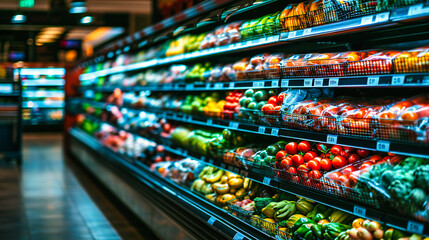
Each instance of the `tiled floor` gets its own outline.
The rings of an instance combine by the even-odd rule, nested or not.
[[[129,222],[122,213],[121,208],[116,208],[115,202],[110,201],[111,197],[100,189],[99,185],[94,182],[81,167],[72,162],[63,160],[61,135],[24,135],[24,158],[22,169],[11,166],[0,166],[0,239],[9,239],[13,240],[26,239],[36,240],[40,239],[47,240],[53,239],[58,240],[76,239],[81,240],[91,239],[102,240],[125,239],[156,239],[149,230],[136,221]]]

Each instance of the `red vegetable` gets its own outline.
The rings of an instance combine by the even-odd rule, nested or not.
[[[289,143],[285,146],[285,150],[288,154],[293,155],[298,153],[298,144],[295,142],[291,142]]]
[[[298,145],[298,150],[301,152],[305,153],[311,150],[311,144],[307,141],[301,141]]]

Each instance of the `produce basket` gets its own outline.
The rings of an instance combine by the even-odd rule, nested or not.
[[[255,70],[251,70],[245,71],[245,76],[246,80],[256,80],[275,79],[279,79],[280,77],[280,72],[279,68],[275,68],[267,69],[263,68],[265,69]]]
[[[395,73],[414,73],[429,72],[429,56],[425,56],[421,57],[416,57],[402,58],[398,58],[393,60],[394,70]]]
[[[288,233],[279,229],[277,229],[277,234],[276,239],[284,240],[288,240],[292,239],[292,236]]]
[[[280,23],[282,27],[282,31],[293,31],[302,29],[321,25],[334,22],[338,20],[337,15],[333,7],[327,7],[326,8],[316,9],[318,10],[309,11],[304,14],[292,16],[285,17],[280,19]]]
[[[385,140],[394,140],[402,142],[423,143],[429,142],[429,123],[427,118],[423,118],[415,121],[397,120],[384,119],[374,120],[374,137],[378,139]]]
[[[346,75],[349,76],[367,75],[382,74],[388,74],[392,72],[392,61],[390,60],[381,59],[377,59],[375,60],[365,60],[361,61],[345,62]]]
[[[240,157],[244,167],[250,171],[269,177],[273,177],[274,176],[273,165],[267,165],[261,162],[257,162],[250,158],[244,158]]]
[[[258,124],[261,123],[260,119],[261,111],[256,109],[250,109],[240,108],[237,119],[241,122],[246,123]]]
[[[318,65],[296,66],[281,66],[281,69],[282,77],[286,78],[289,77],[313,77],[330,76],[334,76],[338,77],[345,76],[345,65],[342,63],[339,63],[335,64],[322,64]]]
[[[252,216],[254,212],[255,211],[247,211],[242,208],[234,204],[238,201],[242,201],[247,195],[246,193],[245,195],[243,195],[228,201],[227,203],[228,209],[231,213],[241,219],[246,221],[247,222],[251,222]]]
[[[277,111],[274,110],[274,111],[267,112],[267,114],[261,114],[260,119],[261,122],[265,125],[275,127],[281,127],[282,125],[282,119],[280,115],[280,111],[279,110]]]
[[[270,222],[261,218],[257,216],[253,216],[252,215],[251,220],[252,225],[256,227],[270,235],[273,236],[277,235],[278,230],[276,224],[277,223]]]
[[[287,172],[287,170],[283,169],[275,169],[276,173],[276,177],[281,180],[295,183],[315,190],[322,191],[326,193],[348,199],[365,204],[373,206],[379,208],[382,204],[382,200],[381,195],[374,193],[368,189],[355,189],[343,186],[341,182],[332,180],[328,178],[323,177],[319,179],[310,178],[307,173],[297,172],[296,174]]]
[[[242,39],[247,40],[255,39],[274,35],[278,33],[280,24],[279,20],[275,19],[274,21],[262,24],[260,24],[248,27],[244,27],[244,28],[240,27],[240,32]]]

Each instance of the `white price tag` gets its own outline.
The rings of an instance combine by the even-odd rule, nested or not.
[[[223,163],[221,163],[220,167],[224,169],[225,169],[225,164]]]
[[[368,77],[367,81],[367,85],[371,86],[375,86],[379,84],[379,77]]]
[[[229,88],[234,88],[235,87],[235,83],[234,82],[230,82],[229,84]]]
[[[215,83],[214,86],[215,89],[222,89],[223,87],[223,83]]]
[[[195,88],[194,87],[194,85],[192,84],[186,84],[185,89],[188,90]]]
[[[366,208],[355,205],[354,206],[353,213],[356,215],[363,217],[367,216],[366,215]]]
[[[234,49],[236,45],[237,44],[229,44],[228,47],[228,49]]]
[[[188,154],[188,151],[187,150],[183,150],[183,154],[186,155]]]
[[[242,42],[239,42],[235,44],[236,46],[234,47],[241,47],[242,46]]]
[[[373,16],[364,16],[366,17],[362,17],[361,24],[362,25],[367,25],[372,23]]]
[[[409,7],[408,16],[415,15],[422,13],[423,4],[416,4],[418,5],[411,6]]]
[[[301,55],[293,55],[293,56],[289,58],[292,60],[298,60],[300,56]]]
[[[205,159],[206,161],[205,156],[201,156],[200,159],[201,161],[205,161]]]
[[[312,53],[308,53],[310,54],[306,54],[304,57],[304,59],[307,59],[312,57]]]
[[[211,84],[209,83],[207,83],[205,87],[206,89],[210,89],[211,88]]]
[[[339,80],[339,78],[330,78],[329,81],[329,86],[338,86]]]
[[[265,38],[261,38],[257,41],[260,43],[264,43],[267,42],[267,39]]]
[[[399,76],[393,76],[392,79],[392,83],[390,84],[395,85],[402,85],[404,84],[405,76],[403,75]]]
[[[337,144],[337,140],[338,136],[337,135],[333,135],[329,134],[328,133],[326,142],[330,144]]]
[[[233,240],[243,240],[244,239],[244,235],[238,232],[234,235]]]
[[[229,122],[229,127],[233,129],[238,129],[239,123],[237,122]]]
[[[422,234],[424,229],[424,225],[420,223],[412,221],[409,221],[407,225],[407,231],[414,233],[421,234]]]
[[[376,148],[377,151],[389,152],[390,148],[390,142],[388,141],[379,140],[381,141],[377,141]]]
[[[271,87],[278,87],[279,85],[279,81],[277,80],[273,80],[271,83]]]
[[[289,31],[288,38],[292,38],[296,37],[296,31],[291,31],[290,33]]]
[[[274,42],[279,40],[279,35],[276,35],[268,37],[267,41],[268,40],[270,42]]]
[[[267,129],[263,126],[259,126],[258,131],[258,133],[265,133],[265,129]]]
[[[212,163],[213,165],[214,161],[213,159],[209,159],[208,161],[211,165]]]
[[[264,177],[263,182],[263,184],[268,185],[270,184],[271,180],[270,178],[266,177]]]
[[[174,87],[174,89],[179,90],[177,89],[181,89],[180,88],[179,84],[175,84]]]
[[[313,84],[313,79],[304,79],[304,87],[311,87]]]
[[[376,21],[377,23],[381,22],[385,22],[389,20],[389,18],[390,12],[384,12],[386,13],[381,13],[376,16]]]
[[[323,78],[317,78],[315,79],[314,80],[314,86],[317,87],[322,87],[323,85]]]
[[[271,135],[276,136],[278,136],[279,130],[278,128],[272,128],[271,131]]]
[[[312,29],[313,28],[307,28],[305,29],[304,30],[303,35],[307,35],[311,33]]]
[[[253,87],[256,88],[260,88],[264,87],[265,83],[264,81],[257,81],[253,82]]]
[[[289,85],[289,80],[288,79],[285,79],[281,80],[281,86],[282,88],[290,86]]]
[[[212,119],[208,119],[207,122],[208,125],[212,125],[213,124],[213,120]]]
[[[212,218],[211,216],[207,222],[209,225],[213,225],[213,224],[216,220],[216,218],[212,216]]]

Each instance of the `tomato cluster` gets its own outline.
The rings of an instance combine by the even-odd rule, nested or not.
[[[286,145],[284,150],[277,152],[276,157],[276,168],[285,170],[289,173],[294,174],[301,173],[299,174],[305,177],[309,177],[317,180],[323,176],[322,172],[326,172],[335,169],[339,169],[345,167],[346,165],[354,163],[370,155],[370,151],[363,149],[355,149],[355,148],[336,145],[331,146],[327,144],[319,143],[316,146],[307,141],[302,141],[300,142],[290,142]]]

